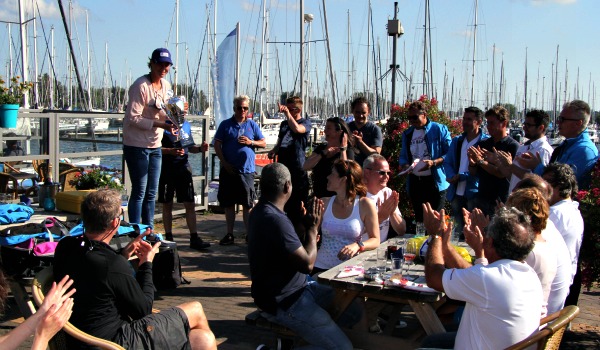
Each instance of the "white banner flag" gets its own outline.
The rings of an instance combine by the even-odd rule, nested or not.
[[[213,102],[216,129],[222,121],[229,118],[233,115],[233,103],[235,88],[236,60],[236,50],[237,46],[236,29],[234,29],[223,41],[218,47],[215,61],[212,63],[211,72],[213,84],[214,97]]]

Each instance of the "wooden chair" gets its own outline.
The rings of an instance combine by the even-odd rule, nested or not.
[[[539,325],[545,325],[543,328],[535,332],[525,339],[505,349],[506,350],[518,350],[525,349],[533,345],[537,344],[536,350],[558,350],[564,333],[568,324],[576,317],[579,312],[579,307],[572,305],[566,307],[559,311],[542,319]]]
[[[48,170],[48,165],[45,161],[41,161],[33,165],[33,166],[36,171],[38,175],[38,179],[40,183],[43,183]],[[76,168],[81,169],[72,164],[68,163],[60,162],[59,164],[58,162],[59,168],[59,174],[60,174],[68,170]]]
[[[84,170],[82,167],[76,167],[63,171],[59,174],[59,181],[61,185],[61,191],[72,191],[76,190],[75,186],[71,185],[70,182],[71,180],[75,179],[76,176]]]
[[[103,349],[114,350],[125,350],[123,347],[111,341],[95,337],[84,332],[75,327],[69,322],[67,322],[61,331],[56,334],[52,339],[49,345],[51,350],[66,349],[66,340],[64,332],[83,343]],[[33,299],[38,307],[43,303],[45,294],[51,287],[54,280],[53,271],[53,267],[51,266],[42,270],[36,274],[33,281],[32,290]]]
[[[8,173],[2,172],[0,174],[0,193],[10,194],[12,199],[18,198],[19,190],[19,186],[18,181],[15,177]]]

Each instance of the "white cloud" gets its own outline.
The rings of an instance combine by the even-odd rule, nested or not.
[[[455,32],[453,34],[454,36],[465,37],[467,37],[468,38],[473,36],[473,32],[469,30],[463,30],[465,31]]]

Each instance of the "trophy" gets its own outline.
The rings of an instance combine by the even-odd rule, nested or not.
[[[170,98],[164,108],[169,121],[178,128],[178,133],[176,134],[176,138],[174,142],[174,148],[183,148],[191,146],[195,144],[193,140],[187,132],[182,129],[182,126],[185,120],[185,96],[176,96]]]

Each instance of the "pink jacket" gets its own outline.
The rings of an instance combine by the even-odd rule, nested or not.
[[[171,90],[171,86],[169,82],[161,78],[162,89],[155,92],[148,75],[144,75],[136,80],[131,86],[128,93],[129,98],[123,124],[123,145],[145,148],[157,148],[161,147],[161,141],[163,136],[164,130],[153,126],[155,120],[165,121],[166,115],[163,110],[156,108],[155,104],[157,99],[164,104],[167,98],[167,91]]]

